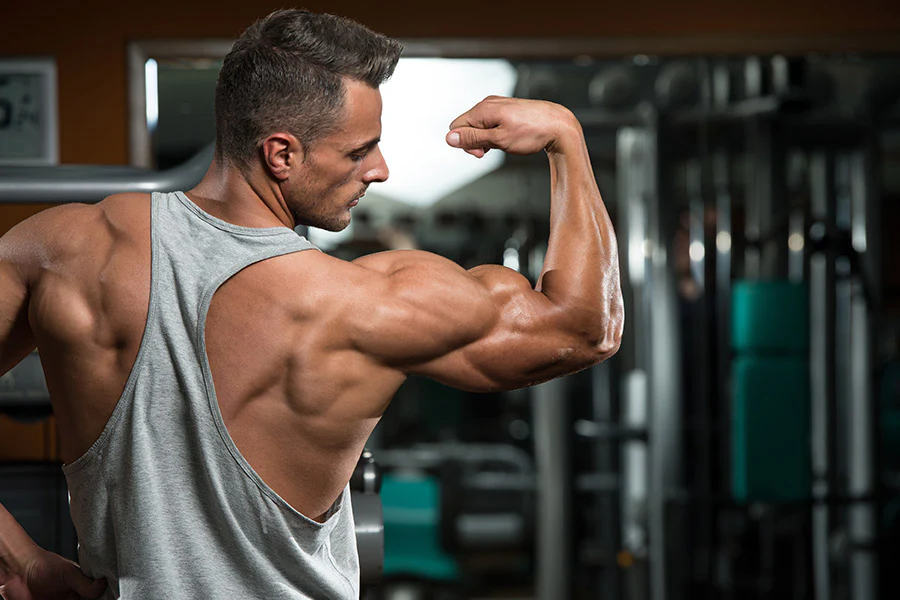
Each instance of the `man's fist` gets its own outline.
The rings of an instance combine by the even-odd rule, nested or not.
[[[496,148],[512,154],[532,154],[542,150],[553,151],[560,140],[582,135],[580,124],[571,112],[563,106],[545,101],[489,96],[452,122],[446,140],[449,145],[462,149],[480,159],[489,149]]]

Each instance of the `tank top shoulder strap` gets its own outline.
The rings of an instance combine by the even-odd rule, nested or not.
[[[181,192],[153,193],[151,234],[153,249],[153,276],[156,280],[153,290],[161,304],[178,303],[180,318],[191,322],[200,317],[203,305],[222,282],[249,265],[277,256],[317,248],[306,239],[287,227],[250,228],[229,223],[205,212]],[[172,310],[157,312],[158,316],[173,315]]]

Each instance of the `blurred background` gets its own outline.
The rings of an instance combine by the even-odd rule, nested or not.
[[[900,596],[900,435],[900,13],[891,2],[650,3],[625,6],[517,3],[370,6],[348,0],[306,7],[346,15],[407,43],[393,80],[384,85],[383,150],[392,178],[371,188],[342,233],[304,232],[323,249],[346,260],[385,249],[418,248],[439,253],[465,266],[500,263],[537,280],[548,235],[549,177],[545,156],[518,157],[492,151],[482,161],[448,148],[442,140],[450,120],[490,93],[555,101],[571,108],[583,125],[597,181],[618,232],[627,328],[620,353],[594,369],[525,390],[492,395],[464,393],[418,377],[404,384],[369,442],[380,472],[384,535],[383,570],[365,594],[390,600],[501,598],[638,600],[793,598],[823,600],[877,600]],[[277,5],[228,2],[132,6],[92,1],[3,8],[0,38],[0,176],[59,165],[98,165],[97,176],[176,170],[203,157],[214,137],[213,92],[220,61],[242,29]],[[0,499],[41,544],[74,558],[75,543],[45,385],[36,353],[0,380]],[[0,233],[49,204],[0,192]]]

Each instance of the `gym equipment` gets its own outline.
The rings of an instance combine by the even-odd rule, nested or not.
[[[881,378],[879,407],[880,413],[879,417],[880,425],[881,449],[883,453],[885,463],[890,467],[895,469],[900,468],[900,362],[895,361],[889,363],[884,367]]]
[[[375,461],[371,452],[367,448],[362,454],[350,481],[351,496],[360,565],[360,578],[362,584],[376,584],[381,580],[384,564],[384,517],[380,493],[383,481],[381,469]]]
[[[181,165],[161,171],[122,166],[68,165],[49,167],[0,167],[0,203],[61,203],[76,202],[95,203],[112,194],[126,192],[139,192],[168,191],[189,189],[199,183],[211,163],[215,148],[211,143]]]
[[[456,580],[460,574],[457,562],[442,549],[440,540],[441,511],[439,502],[440,494],[440,481],[427,473],[385,474],[382,490],[382,500],[384,505],[385,539],[385,558],[384,571],[385,577],[409,577],[435,581]]]
[[[379,462],[386,470],[382,492],[385,524],[385,579],[452,584],[462,579],[462,564],[478,564],[478,558],[488,556],[493,567],[501,571],[516,573],[522,569],[522,557],[529,554],[534,544],[535,496],[537,480],[531,459],[522,449],[506,444],[469,444],[453,443],[421,444],[402,449],[379,450]]]
[[[742,281],[734,284],[732,300],[732,343],[737,354],[733,363],[732,446],[732,494],[738,503],[803,501],[810,497],[812,480],[809,449],[810,429],[810,388],[809,384],[807,294],[804,285],[781,281]]]
[[[781,353],[804,353],[809,346],[809,325],[806,287],[786,281],[742,281],[734,283],[732,303],[732,346],[737,353],[772,352]]]

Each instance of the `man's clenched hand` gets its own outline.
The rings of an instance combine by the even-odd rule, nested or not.
[[[582,137],[581,126],[570,110],[560,105],[545,101],[489,96],[453,121],[445,140],[449,145],[462,149],[480,159],[489,149],[496,148],[512,154],[526,155],[545,150],[552,152],[558,150],[558,143],[562,140]]]

